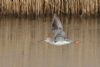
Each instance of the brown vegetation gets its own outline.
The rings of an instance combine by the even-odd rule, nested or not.
[[[8,14],[23,15],[38,15],[36,16],[40,15],[51,14],[55,13],[60,14],[77,15],[87,15],[89,16],[94,15],[98,15],[100,11],[100,1],[98,0],[0,0],[0,14],[6,15]]]

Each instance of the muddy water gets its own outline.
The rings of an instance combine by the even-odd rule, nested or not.
[[[50,26],[51,18],[41,19],[39,18],[35,20],[25,19],[6,18],[5,18],[1,18],[3,19],[0,19],[0,67],[100,67],[100,24],[99,22],[100,20],[96,18],[94,19],[92,18],[91,20],[90,18],[86,19],[87,18],[82,19],[72,18],[73,19],[63,18],[61,19],[63,23],[65,32],[66,32],[66,36],[70,39],[74,41],[78,40],[80,43],[76,45],[77,44],[73,43],[69,45],[59,46],[55,46],[48,44],[43,41],[46,37],[50,37],[51,35],[51,31]]]

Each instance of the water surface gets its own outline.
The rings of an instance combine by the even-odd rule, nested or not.
[[[62,18],[61,20],[63,23],[65,33],[66,31],[66,36],[73,41],[77,40],[81,41],[79,45],[76,45],[73,43],[69,45],[59,46],[55,46],[48,44],[43,41],[44,39],[51,36],[51,18],[39,18],[35,20],[33,19],[27,19],[9,18],[1,18],[0,21],[0,67],[100,67],[100,35],[100,24],[99,22],[100,20],[96,18],[87,18],[89,19],[83,18],[74,18],[70,19],[66,18]]]

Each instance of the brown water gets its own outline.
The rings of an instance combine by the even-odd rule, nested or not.
[[[100,31],[100,24],[99,22],[100,20],[96,18],[94,19],[78,19],[73,18],[73,19],[64,18],[60,19],[63,21],[64,29],[68,37],[69,38],[74,41],[79,39],[80,43],[79,45],[76,45],[73,43],[69,45],[59,46],[55,46],[48,44],[43,41],[46,37],[50,36],[51,34],[50,26],[51,18],[31,20],[27,19],[23,19],[7,18],[3,18],[1,19],[0,20],[0,67],[100,67],[100,35],[99,37]]]

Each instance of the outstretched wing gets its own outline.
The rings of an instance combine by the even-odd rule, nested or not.
[[[52,21],[52,29],[54,30],[58,29],[62,29],[63,31],[63,27],[62,24],[60,20],[57,16],[55,13]]]

